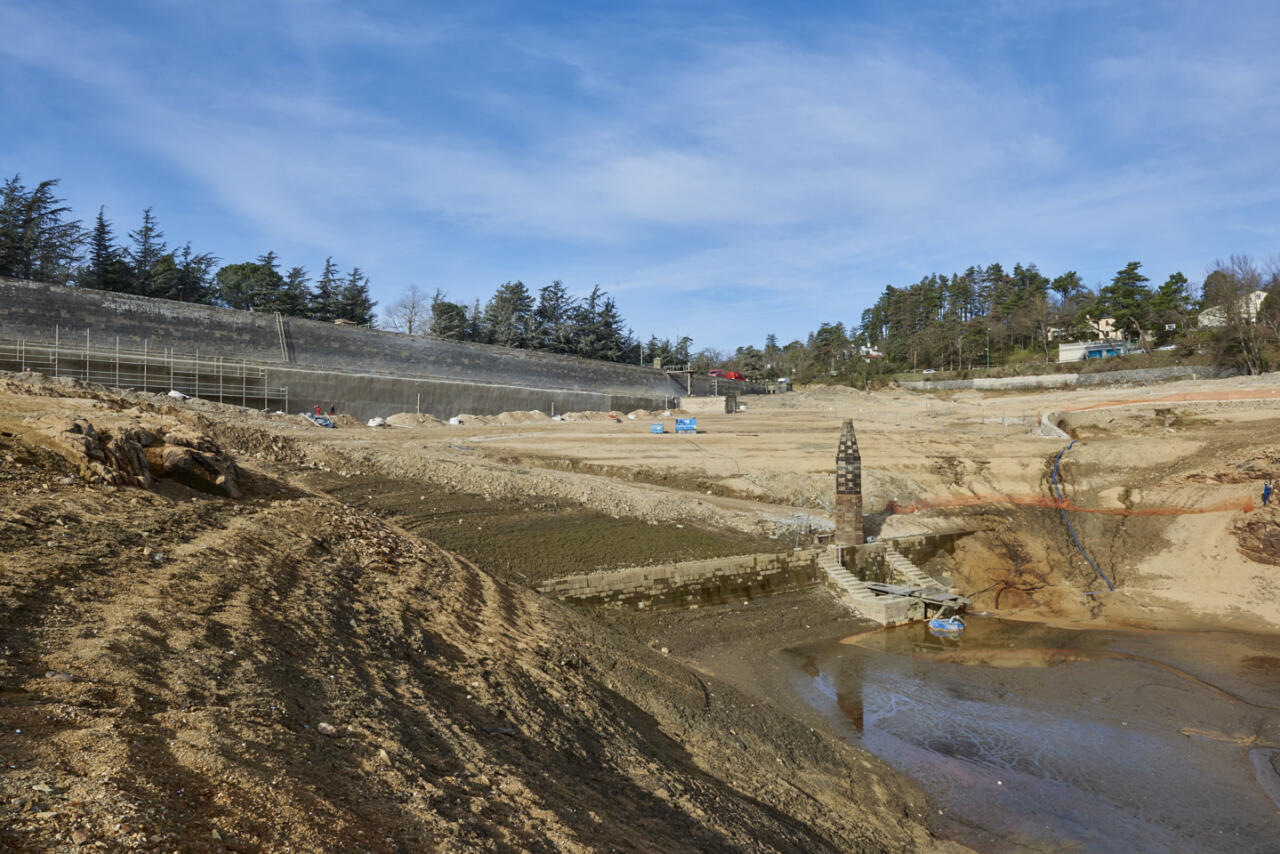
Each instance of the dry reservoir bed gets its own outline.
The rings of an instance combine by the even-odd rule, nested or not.
[[[1088,597],[1091,571],[1073,551],[1051,509],[1010,505],[1006,497],[1043,495],[1050,461],[1066,442],[1020,432],[1020,416],[1108,402],[1110,391],[946,400],[837,390],[754,401],[746,416],[700,416],[697,437],[651,437],[641,420],[323,430],[291,418],[35,380],[5,384],[0,429],[5,450],[0,559],[1,800],[20,817],[0,834],[5,845],[57,850],[101,841],[108,848],[235,850],[945,850],[930,827],[987,848],[1086,843],[1092,830],[1069,822],[1040,831],[1030,800],[1127,811],[1129,727],[1239,795],[1225,824],[1144,807],[1130,840],[1182,835],[1210,851],[1216,830],[1244,851],[1267,831],[1258,781],[1278,746],[1269,673],[1278,629],[1274,516],[1247,503],[1264,479],[1280,477],[1275,411],[1135,404],[1081,411],[1060,420],[1082,440],[1062,469],[1082,537],[1122,587],[1110,598]],[[932,510],[887,516],[884,534],[966,528],[950,560],[955,583],[999,616],[1113,632],[1047,670],[1023,650],[1072,649],[1072,642],[1017,639],[997,664],[980,631],[948,659],[828,643],[866,628],[821,590],[750,602],[750,605],[646,615],[573,612],[528,590],[526,581],[610,565],[778,549],[767,535],[788,515],[823,514],[842,417],[858,427],[870,511],[930,498]],[[88,482],[51,422],[78,416],[96,425],[104,443],[140,426],[180,442],[209,442],[243,469],[240,498],[162,478],[148,488]],[[966,815],[944,785],[927,806],[915,786],[997,777],[1003,800]],[[1044,764],[1026,754],[1039,727],[1109,745],[1109,765],[1047,746]],[[1253,630],[1247,657],[1184,647],[1177,631]],[[814,685],[833,685],[834,705],[804,702]],[[1156,518],[1130,512],[1170,506],[1194,512]],[[1199,388],[1249,394],[1249,380]],[[1045,717],[1056,701],[1092,711]],[[1110,697],[1085,693],[1086,684],[1112,685]],[[914,786],[874,754],[916,777]]]

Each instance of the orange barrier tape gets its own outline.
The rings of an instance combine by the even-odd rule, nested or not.
[[[909,514],[924,510],[942,508],[1007,504],[1058,509],[1062,508],[1069,511],[1096,514],[1126,516],[1173,516],[1228,512],[1252,512],[1257,508],[1252,499],[1227,500],[1203,507],[1165,506],[1138,508],[1093,508],[1077,506],[1068,500],[1060,503],[1051,497],[1040,495],[997,494],[981,496],[959,496],[936,499],[920,499],[904,505],[890,499],[885,508],[890,515]]]

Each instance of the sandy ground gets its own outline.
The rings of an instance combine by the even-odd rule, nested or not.
[[[923,796],[884,764],[618,631],[498,578],[374,515],[305,486],[316,474],[358,465],[291,422],[192,403],[181,407],[54,383],[0,386],[0,809],[0,844],[11,850],[304,851],[947,851],[927,830]],[[128,477],[129,441],[197,434],[208,458],[235,457],[238,498],[216,494],[212,473],[201,489],[161,476],[148,488],[94,481],[95,472]],[[99,441],[82,454],[65,427],[73,416],[93,425]]]
[[[784,521],[829,521],[834,450],[843,418],[853,418],[863,461],[864,500],[869,532],[890,536],[968,526],[979,534],[961,541],[963,587],[985,607],[1036,619],[1097,620],[1148,626],[1198,624],[1280,631],[1275,507],[1258,508],[1263,481],[1280,477],[1280,403],[1277,374],[1212,381],[1187,381],[1151,386],[986,395],[972,391],[936,396],[903,392],[861,393],[837,388],[748,399],[744,413],[699,415],[696,436],[651,435],[648,424],[660,420],[670,432],[674,418],[657,413],[556,423],[433,425],[372,438],[365,433],[334,437],[328,443],[379,466],[393,459],[393,466],[503,494],[552,495],[580,499],[607,512],[655,520],[695,522],[759,533],[773,532]],[[1052,462],[1068,442],[1039,434],[1041,415],[1067,429],[1077,441],[1058,466],[1070,520],[1085,550],[1118,590],[1105,596],[1088,595],[1108,587],[1076,548],[1053,498]]]
[[[591,414],[555,421],[527,413],[450,425],[404,416],[377,430],[352,423],[326,431],[299,418],[25,378],[0,387],[0,807],[9,811],[0,842],[19,850],[69,850],[84,846],[164,850],[715,851],[929,850],[937,848],[922,795],[883,764],[774,703],[769,678],[726,678],[727,661],[857,626],[820,591],[726,612],[636,618],[576,613],[535,594],[496,557],[488,572],[426,538],[442,514],[406,509],[444,495],[496,502],[487,519],[527,506],[653,526],[659,538],[690,527],[753,540],[827,514],[840,421],[853,417],[862,453],[869,526],[883,534],[968,529],[944,567],[978,607],[1023,619],[1162,627],[1280,630],[1274,508],[1253,509],[1263,481],[1280,473],[1274,376],[1150,387],[990,396],[819,391],[751,399],[738,415],[700,414],[697,436],[651,435],[651,420],[673,429],[674,414]],[[161,435],[166,453],[202,442],[201,460],[235,461],[239,498],[219,493],[225,468],[158,478],[149,487],[101,482],[66,437],[68,418],[90,421],[101,436],[101,464],[115,471]],[[1118,592],[1092,596],[1103,582],[1075,548],[1052,498],[1050,470],[1065,442],[1031,432],[1044,412],[1079,440],[1059,465],[1072,524]],[[686,656],[680,640],[715,631],[729,640],[714,655]],[[600,562],[622,563],[628,550],[600,549]],[[710,537],[690,537],[688,548],[724,548]],[[379,503],[381,481],[403,499]]]

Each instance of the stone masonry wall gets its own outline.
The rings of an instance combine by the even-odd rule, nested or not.
[[[890,542],[899,553],[918,566],[924,565],[940,550],[952,552],[957,539],[972,532],[960,531],[940,534],[926,534],[891,538]],[[853,547],[851,572],[861,580],[883,583],[893,583],[885,553],[886,541],[878,541]]]
[[[461,412],[484,414],[520,409],[557,410],[627,408],[655,409],[675,405],[682,391],[662,370],[332,324],[266,314],[0,278],[0,339],[66,344],[111,350],[115,348],[162,353],[168,348],[182,355],[247,360],[270,368],[272,385],[289,385],[291,409],[332,402],[360,418],[414,410],[422,396],[422,411],[445,419]]]
[[[1138,369],[1080,374],[1072,373],[1000,378],[977,378],[964,380],[904,381],[899,383],[902,388],[918,391],[975,389],[982,390],[1014,390],[1032,388],[1067,387],[1081,385],[1103,385],[1129,383],[1164,382],[1178,379],[1219,378],[1237,375],[1239,371],[1233,368],[1221,368],[1210,366],[1171,366],[1158,368]]]
[[[777,554],[763,554],[643,567],[577,575],[552,580],[536,585],[539,591],[577,605],[638,607],[689,607],[714,604],[809,588],[821,583],[823,575],[816,562],[821,550],[810,549]]]

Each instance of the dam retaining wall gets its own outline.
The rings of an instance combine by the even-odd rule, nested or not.
[[[286,390],[290,410],[332,405],[361,419],[416,410],[446,419],[460,413],[483,414],[534,409],[552,413],[587,410],[658,409],[676,405],[685,391],[657,369],[328,323],[305,319],[0,278],[0,339],[13,343],[42,345],[83,351],[85,366],[106,371],[113,352],[128,353],[134,364],[151,363],[149,382],[161,373],[156,367],[173,354],[202,364],[198,372],[212,374],[215,360],[230,360],[265,372],[264,386]],[[120,385],[139,387],[132,374],[125,374]]]

